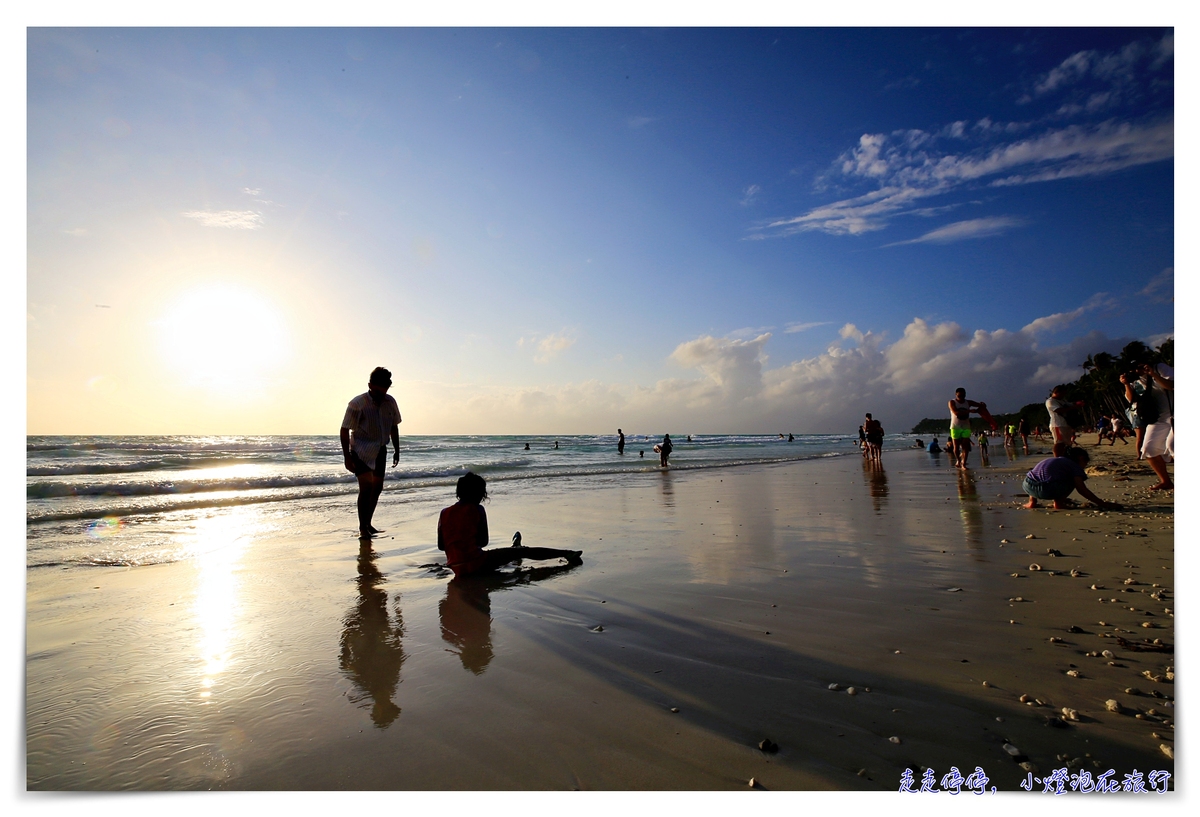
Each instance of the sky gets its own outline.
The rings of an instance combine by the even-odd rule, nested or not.
[[[1174,38],[1172,29],[505,28],[103,29],[29,28],[27,38],[27,431],[31,434],[331,434],[377,364],[392,369],[405,434],[759,433],[851,432],[870,411],[892,432],[943,413],[955,386],[1001,413],[1045,398],[1051,386],[1079,378],[1084,358],[1138,340],[1157,344],[1174,332]]]

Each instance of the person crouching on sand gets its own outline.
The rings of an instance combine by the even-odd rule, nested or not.
[[[520,559],[544,560],[562,558],[573,564],[581,563],[582,551],[537,547],[517,546],[484,550],[489,540],[486,513],[481,503],[487,496],[485,479],[469,471],[457,483],[456,492],[459,502],[441,511],[438,523],[438,548],[446,553],[447,563],[457,577],[492,572],[501,566]]]
[[[1085,482],[1088,478],[1084,469],[1089,461],[1089,456],[1083,448],[1055,445],[1055,456],[1041,461],[1029,471],[1023,482],[1023,489],[1030,497],[1025,507],[1031,509],[1036,508],[1039,499],[1052,502],[1055,510],[1071,507],[1068,496],[1075,491],[1101,509],[1120,509],[1120,505],[1099,499],[1086,487]]]

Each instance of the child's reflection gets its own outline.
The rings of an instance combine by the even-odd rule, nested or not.
[[[446,595],[439,603],[439,614],[443,641],[450,645],[465,669],[479,676],[485,671],[493,656],[491,636],[490,594],[494,591],[505,590],[515,586],[545,579],[574,569],[577,565],[568,564],[530,568],[513,573],[496,573],[456,578],[447,583]]]
[[[378,554],[373,551],[369,540],[363,540],[358,558],[358,600],[344,618],[339,665],[359,691],[350,698],[355,704],[371,699],[371,719],[378,728],[386,728],[399,716],[401,709],[392,700],[400,680],[400,670],[405,658],[402,645],[403,627],[398,595],[395,602],[394,616],[388,614],[388,592],[379,586],[384,578],[374,564]]]

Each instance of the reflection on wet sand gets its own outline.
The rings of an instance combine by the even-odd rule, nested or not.
[[[537,567],[510,573],[501,573],[452,579],[447,585],[446,595],[439,603],[439,616],[443,640],[452,647],[451,651],[457,654],[464,668],[475,675],[482,675],[494,656],[491,634],[490,593],[545,579],[574,569],[577,565],[566,564]]]
[[[881,513],[888,496],[888,485],[886,473],[880,461],[865,458],[862,463],[863,467],[865,484],[867,484],[869,493],[873,500],[873,505],[875,513]]]
[[[675,505],[674,488],[670,470],[664,469],[661,473],[661,485],[664,507],[670,509],[674,509]]]
[[[363,540],[358,558],[358,600],[343,621],[339,665],[358,689],[358,694],[351,696],[351,701],[366,708],[369,698],[373,723],[380,728],[386,728],[400,715],[401,709],[393,701],[405,656],[402,643],[403,625],[398,596],[395,602],[394,618],[388,611],[388,593],[381,587],[384,577],[374,564],[378,554],[372,550],[370,540]]]
[[[968,542],[976,544],[981,542],[983,526],[983,515],[978,496],[974,477],[969,469],[957,469],[957,484],[960,501],[960,511],[966,536]]]

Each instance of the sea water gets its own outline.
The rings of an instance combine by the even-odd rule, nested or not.
[[[225,508],[256,503],[320,503],[342,495],[351,501],[357,490],[355,477],[345,470],[339,440],[331,436],[34,436],[27,438],[27,566],[32,567],[87,565],[127,566],[175,561],[188,555],[172,545],[170,531]],[[661,436],[627,435],[624,455],[617,455],[615,434],[567,436],[401,436],[399,465],[392,468],[389,454],[385,491],[393,501],[397,495],[451,497],[456,480],[469,470],[483,475],[491,484],[511,480],[607,482],[658,470],[660,461],[652,449]],[[670,468],[680,470],[774,463],[855,453],[854,438],[846,435],[800,435],[790,442],[775,435],[681,435],[674,437]],[[909,448],[911,435],[889,435],[888,448]]]

